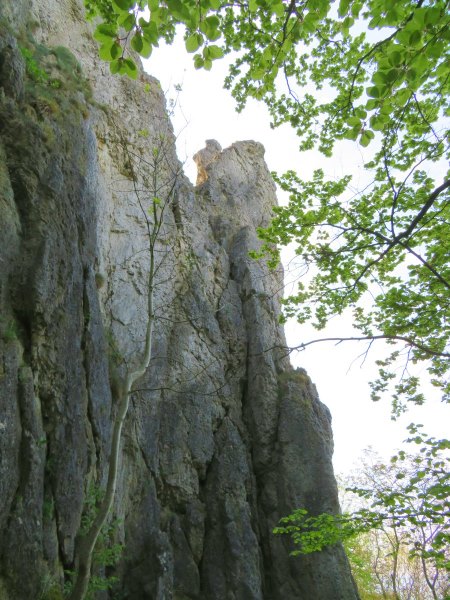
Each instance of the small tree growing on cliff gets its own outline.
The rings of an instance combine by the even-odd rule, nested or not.
[[[154,145],[148,161],[127,142],[121,139],[118,146],[123,154],[123,170],[132,184],[132,189],[142,215],[142,220],[145,226],[148,257],[148,268],[146,288],[146,318],[144,347],[140,356],[134,356],[125,367],[124,372],[116,374],[112,394],[115,405],[115,413],[112,430],[111,450],[108,465],[108,475],[106,487],[96,508],[96,513],[84,534],[77,539],[74,583],[69,596],[69,600],[83,600],[88,592],[95,547],[101,532],[111,513],[115,495],[121,456],[122,433],[135,383],[143,377],[149,367],[152,356],[152,348],[156,318],[155,311],[155,290],[158,283],[158,277],[170,252],[170,232],[165,218],[168,211],[173,205],[178,181],[181,173],[181,167],[170,159],[168,152],[170,139],[162,132]],[[140,132],[142,137],[146,137],[147,132]]]

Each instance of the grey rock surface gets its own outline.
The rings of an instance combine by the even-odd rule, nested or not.
[[[145,222],[154,172],[162,203],[167,206],[158,246],[154,346],[150,368],[135,387],[123,437],[120,474],[114,506],[113,540],[124,545],[124,553],[113,566],[98,565],[98,575],[119,577],[110,598],[175,600],[352,600],[358,598],[342,548],[303,558],[289,558],[289,541],[271,534],[280,518],[301,505],[314,512],[339,510],[332,464],[331,418],[304,370],[293,370],[282,349],[285,337],[278,321],[282,275],[249,257],[250,250],[259,248],[256,227],[268,224],[276,196],[260,143],[241,141],[224,150],[213,139],[195,156],[200,168],[196,188],[182,174],[159,83],[142,72],[136,82],[112,76],[98,58],[78,1],[73,0],[22,0],[0,8],[0,214],[0,600],[55,600],[60,597],[66,571],[74,570],[74,550],[87,507],[107,476],[116,387],[126,365],[134,365],[142,354],[147,317],[148,235]],[[17,47],[41,43],[40,67],[61,83],[53,86],[32,78]],[[33,21],[35,43],[23,30]],[[59,46],[72,50],[77,61]]]

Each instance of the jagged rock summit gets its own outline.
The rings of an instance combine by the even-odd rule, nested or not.
[[[195,188],[184,176],[175,152],[174,138],[158,82],[142,72],[137,82],[111,76],[98,56],[78,0],[22,0],[0,6],[0,600],[59,600],[77,567],[75,550],[106,481],[118,392],[124,370],[138,362],[143,351],[148,309],[150,207],[165,211],[156,249],[158,271],[154,282],[154,330],[151,366],[134,387],[121,445],[119,475],[110,526],[102,547],[114,546],[112,555],[97,553],[93,566],[99,582],[110,580],[111,592],[97,592],[95,597],[137,600],[352,600],[358,598],[342,548],[303,558],[289,558],[290,542],[271,534],[280,517],[302,505],[313,511],[339,510],[331,462],[332,440],[329,414],[304,370],[293,370],[282,348],[286,343],[278,319],[282,273],[269,272],[263,263],[249,258],[249,251],[259,246],[255,228],[267,224],[276,198],[261,143],[241,141],[224,150],[212,139],[196,156],[200,174]]]
[[[219,157],[222,150],[221,145],[215,140],[210,139],[205,141],[205,148],[201,150],[192,157],[197,166],[198,171],[197,176],[196,185],[200,185],[205,182],[208,176],[207,171],[207,167]]]

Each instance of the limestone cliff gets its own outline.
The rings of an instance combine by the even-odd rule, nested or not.
[[[281,517],[300,505],[316,511],[339,510],[331,463],[332,445],[330,417],[305,372],[293,369],[277,347],[285,342],[278,320],[281,277],[248,257],[249,250],[259,247],[255,227],[266,224],[277,198],[259,143],[241,141],[222,151],[215,141],[197,155],[200,179],[196,188],[185,178],[175,154],[174,139],[158,82],[142,73],[136,82],[111,76],[98,57],[78,0],[17,0],[0,9],[0,600],[62,599],[64,582],[74,568],[74,546],[107,475],[112,423],[116,412],[115,387],[124,369],[142,355],[147,317],[148,246],[147,211],[151,185],[156,186],[167,208],[157,249],[154,346],[149,370],[135,386],[122,443],[120,474],[109,535],[117,549],[123,544],[123,553],[97,559],[96,574],[99,578],[118,577],[111,592],[97,592],[97,598],[245,600],[352,600],[358,598],[341,548],[304,558],[289,558],[289,542],[270,533]]]

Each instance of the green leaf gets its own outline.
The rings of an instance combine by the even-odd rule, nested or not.
[[[150,16],[150,22],[158,27],[159,27],[163,24],[166,24],[168,19],[169,15],[168,11],[165,9],[158,8],[156,9],[151,11]],[[158,36],[159,38],[159,33]]]
[[[140,55],[144,58],[149,58],[152,53],[153,49],[151,44],[146,37],[143,37],[143,47],[140,53]]]
[[[265,68],[269,68],[272,63],[273,59],[273,49],[270,45],[269,47],[265,48],[261,56],[260,60],[260,64],[264,66]]]
[[[135,63],[132,59],[128,58],[124,58],[126,59],[123,59],[121,68],[119,72],[122,74],[128,75],[131,79],[136,79],[138,75],[138,71],[137,67]]]
[[[399,66],[403,61],[403,53],[396,49],[389,52],[388,59],[389,63],[393,66]]]
[[[365,119],[367,116],[367,110],[361,106],[354,108],[355,117],[356,116],[361,119]]]
[[[120,14],[124,12],[128,12],[132,7],[134,4],[134,0],[111,0],[111,2],[113,9],[116,13]]]
[[[144,42],[142,36],[140,33],[136,33],[132,38],[130,43],[132,48],[135,52],[139,53],[143,50]]]
[[[116,42],[112,41],[101,45],[99,49],[99,55],[101,59],[107,61],[111,61],[113,57],[111,55],[111,50],[112,46]]]
[[[426,72],[429,66],[429,61],[426,55],[422,53],[420,53],[413,58],[410,64],[412,64],[414,69],[423,74]]]
[[[374,87],[367,88],[366,92],[369,97],[376,98],[381,98],[383,89],[381,86],[372,86]]]
[[[433,25],[438,24],[441,18],[441,11],[438,7],[434,7],[430,6],[432,7],[427,7],[427,9],[425,13],[425,16],[424,21],[426,25]]]
[[[351,7],[351,12],[352,16],[356,18],[358,17],[363,5],[363,3],[361,2],[356,2],[354,1]]]
[[[270,9],[272,13],[279,17],[283,17],[285,13],[285,8],[281,0],[273,1],[270,5]]]
[[[430,58],[439,58],[443,55],[445,50],[445,46],[443,42],[441,41],[436,41],[434,42],[435,43],[431,42],[424,48],[425,57],[426,56]]]
[[[214,41],[218,40],[221,36],[221,32],[219,30],[215,29],[207,29],[206,34],[205,34],[209,41]]]
[[[309,12],[303,20],[302,25],[302,29],[306,32],[308,33],[312,33],[317,30],[317,24],[319,20],[316,14],[311,12]]]
[[[208,46],[209,54],[209,58],[213,60],[218,59],[223,57],[223,52],[222,48],[216,45],[210,45]]]
[[[371,126],[373,130],[379,131],[383,131],[388,123],[390,118],[386,115],[382,114],[378,114],[373,116],[370,119],[370,126]]]
[[[110,55],[113,60],[117,59],[118,58],[122,55],[123,50],[121,45],[117,42],[116,41],[110,49]]]
[[[102,59],[106,61],[110,61],[118,58],[122,53],[122,48],[119,43],[118,44],[115,40],[101,45],[99,49],[99,55]]]
[[[203,43],[203,39],[202,35],[198,33],[194,33],[186,39],[185,43],[186,49],[189,52],[196,52],[198,49]]]
[[[100,42],[106,42],[108,39],[117,37],[117,27],[113,25],[105,24],[101,24],[96,27],[93,35],[94,39]]]
[[[357,139],[360,132],[360,127],[358,127],[353,129],[345,131],[343,134],[343,138],[348,139],[354,141]]]
[[[218,15],[211,15],[207,17],[206,17],[205,21],[209,28],[213,29],[217,29],[220,25],[220,19],[216,16]]]
[[[360,128],[362,123],[361,119],[355,116],[352,116],[347,119],[347,124],[350,126],[354,126]]]
[[[406,78],[409,83],[414,82],[419,76],[419,74],[416,69],[412,68],[410,68],[406,73]]]
[[[369,21],[368,25],[368,29],[370,30],[377,29],[380,25],[381,17],[378,15],[377,15]]]
[[[119,59],[117,59],[110,62],[110,70],[112,74],[116,74],[119,73],[121,66],[121,60]]]
[[[134,14],[132,13],[124,13],[117,19],[117,23],[127,31],[131,31],[136,24],[136,19]]]
[[[149,44],[154,45],[158,45],[159,34],[157,26],[155,22],[151,21],[151,22],[141,26],[142,34],[145,40],[147,40]]]
[[[183,23],[189,24],[192,19],[197,15],[197,11],[196,7],[191,11],[186,3],[182,2],[179,0],[167,0],[166,4],[169,11],[175,19]]]
[[[194,57],[194,65],[195,69],[198,69],[203,68],[204,64],[204,60],[202,56],[200,54],[196,54]]]
[[[416,30],[412,32],[411,33],[409,37],[409,44],[414,47],[419,46],[421,43],[422,38],[422,34],[420,30]]]
[[[375,99],[371,99],[367,101],[366,105],[366,109],[369,111],[373,110],[374,109],[379,106],[379,101]]]
[[[261,81],[264,77],[266,71],[263,69],[259,68],[255,68],[251,70],[249,74],[250,78],[254,81]]]
[[[386,72],[385,79],[387,83],[392,83],[399,77],[400,71],[397,69],[393,68]]]
[[[348,16],[343,21],[341,25],[344,35],[349,35],[349,30],[352,26],[354,24],[354,20],[353,18]]]
[[[346,15],[349,9],[350,1],[351,0],[340,0],[339,4],[338,13],[339,17],[342,17]]]
[[[377,84],[381,84],[384,85],[386,81],[386,72],[381,70],[378,70],[373,74],[372,79],[373,83]]]
[[[220,21],[216,15],[209,16],[200,23],[200,29],[206,36],[210,41],[214,41],[220,37],[221,33],[219,29]]]

